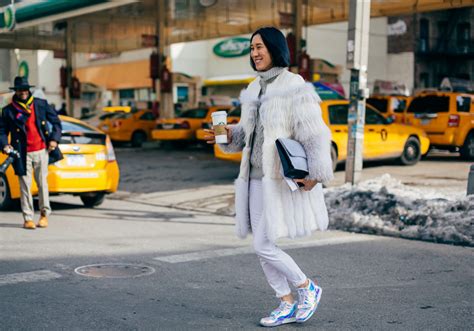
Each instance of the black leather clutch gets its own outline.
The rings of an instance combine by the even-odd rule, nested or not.
[[[280,138],[276,140],[276,145],[281,162],[283,170],[284,176],[293,179],[304,179],[309,173],[306,153],[302,145],[298,141],[287,138]]]

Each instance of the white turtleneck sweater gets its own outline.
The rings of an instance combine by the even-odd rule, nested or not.
[[[250,178],[255,179],[263,179],[262,160],[262,147],[264,139],[263,128],[259,115],[257,114],[251,150],[250,165]],[[261,79],[259,83],[261,88],[259,96],[260,98],[264,95],[266,91],[267,85],[272,83],[276,78],[280,74],[286,69],[282,67],[274,67],[266,71],[261,72],[257,72]],[[259,109],[257,109],[258,114]]]

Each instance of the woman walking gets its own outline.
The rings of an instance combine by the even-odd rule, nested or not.
[[[320,99],[311,84],[306,84],[301,77],[286,70],[289,65],[289,53],[285,37],[277,28],[265,27],[257,30],[251,37],[250,64],[259,76],[241,93],[242,114],[240,123],[234,126],[227,126],[228,144],[219,145],[226,152],[242,151],[242,158],[239,175],[235,183],[236,195],[236,232],[239,237],[245,238],[250,231],[253,235],[253,245],[269,284],[281,301],[278,307],[260,321],[261,326],[275,326],[294,322],[301,323],[305,322],[314,314],[322,294],[322,290],[315,280],[310,280],[290,256],[275,245],[277,239],[286,237],[293,238],[309,235],[316,230],[326,230],[328,223],[328,217],[322,190],[322,183],[329,181],[333,176],[330,152],[330,131],[323,121],[319,104]],[[309,172],[307,178],[298,181],[303,186],[298,190],[292,192],[282,176],[280,160],[276,149],[275,141],[279,138],[290,138],[299,141],[307,153]],[[290,284],[296,288],[299,296],[298,301],[294,299],[290,288]],[[209,129],[208,143],[215,143],[214,131]]]

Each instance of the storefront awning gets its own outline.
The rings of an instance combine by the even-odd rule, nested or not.
[[[158,4],[162,1],[166,4],[166,18],[167,44],[241,35],[251,33],[261,26],[272,25],[281,28],[288,28],[292,26],[295,15],[293,8],[294,0],[254,0],[210,1],[121,0],[68,0],[48,1],[26,0],[14,5],[18,10],[17,25],[13,31],[0,27],[0,48],[65,50],[65,26],[71,27],[74,52],[114,53],[155,46],[158,34],[159,8]],[[473,0],[401,0],[391,1],[373,0],[371,4],[371,17],[413,14],[419,12],[468,7],[473,6]],[[303,26],[346,21],[349,16],[349,0],[310,0],[301,2],[302,22]]]
[[[108,90],[112,90],[136,88],[152,88],[152,81],[149,77],[149,60],[143,60],[124,63],[103,65],[84,68],[79,68],[75,70],[75,74],[81,82],[86,82],[101,86]]]

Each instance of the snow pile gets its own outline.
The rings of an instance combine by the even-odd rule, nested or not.
[[[439,191],[408,187],[386,173],[380,177],[363,182],[353,187],[349,184],[325,190],[325,196],[330,218],[330,227],[332,228],[357,232],[377,234],[430,241],[474,246],[474,196],[466,197],[464,193],[446,195]]]

